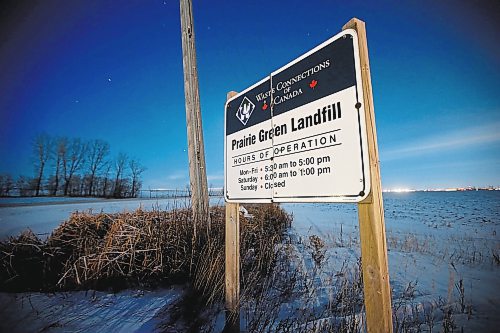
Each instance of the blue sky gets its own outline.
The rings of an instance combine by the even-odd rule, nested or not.
[[[383,186],[387,188],[417,188],[500,184],[500,44],[497,39],[500,32],[500,6],[494,1],[409,1],[276,1],[194,1],[194,15],[208,179],[210,186],[223,186],[223,168],[224,105],[228,90],[240,91],[337,33],[350,18],[357,17],[365,21],[367,28]],[[61,1],[12,1],[1,5],[0,44],[0,173],[33,175],[31,142],[37,133],[109,141],[113,155],[123,152],[140,160],[148,169],[144,174],[144,187],[184,187],[188,182],[187,157],[179,5],[177,1]]]

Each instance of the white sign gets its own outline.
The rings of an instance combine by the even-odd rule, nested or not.
[[[357,34],[355,30],[349,29],[338,34],[232,98],[225,105],[225,199],[229,202],[358,202],[364,199],[370,191],[368,152]]]

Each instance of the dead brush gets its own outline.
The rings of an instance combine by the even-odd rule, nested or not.
[[[191,209],[173,209],[167,212],[156,209],[152,211],[139,210],[114,214],[75,212],[52,233],[46,241],[42,241],[31,232],[24,233],[20,236],[0,243],[1,257],[0,289],[8,291],[95,289],[121,289],[131,287],[154,287],[162,284],[181,283],[190,283],[208,304],[222,300],[224,284],[224,209],[220,207],[211,207],[211,229],[199,227],[195,237]],[[246,259],[242,263],[242,285],[258,284],[261,277],[270,272],[276,259],[274,248],[281,242],[282,235],[291,222],[290,217],[276,205],[261,205],[247,207],[254,217],[250,219],[241,218],[241,255]]]
[[[493,260],[492,258],[492,260],[497,266],[500,265],[500,255],[498,250],[491,250]]]
[[[47,243],[48,247],[57,247],[62,252],[65,259],[63,265],[62,275],[57,282],[59,288],[94,287],[98,288],[107,284],[111,284],[118,288],[122,288],[131,283],[136,284],[151,284],[166,277],[173,278],[176,274],[185,272],[189,267],[187,259],[193,253],[189,240],[191,230],[187,211],[175,211],[167,212],[157,211],[147,212],[139,209],[134,212],[127,212],[113,215],[103,214],[92,215],[84,213],[74,214],[50,236]]]
[[[310,243],[309,247],[311,250],[311,255],[313,259],[316,266],[320,267],[322,262],[325,257],[326,250],[324,241],[319,237],[317,235],[313,235],[309,236],[309,238]]]
[[[30,285],[32,289],[38,290],[44,288],[44,281],[42,278],[44,275],[49,273],[46,260],[51,254],[47,252],[42,241],[30,230],[25,230],[19,237],[15,238],[11,237],[4,242],[0,242],[0,278],[4,285],[9,285],[12,291],[22,291],[25,285]]]

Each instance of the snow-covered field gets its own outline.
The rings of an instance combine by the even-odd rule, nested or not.
[[[160,321],[160,313],[165,307],[169,307],[183,295],[184,289],[177,287],[169,289],[162,289],[154,291],[132,290],[123,291],[113,294],[94,291],[84,291],[47,294],[36,293],[0,294],[0,312],[2,320],[0,322],[0,331],[5,332],[118,332],[152,332]]]
[[[384,194],[390,280],[393,293],[393,307],[398,308],[399,318],[416,314],[425,322],[425,315],[433,311],[434,331],[442,331],[443,310],[452,306],[458,310],[453,313],[452,319],[458,330],[463,327],[465,332],[496,332],[500,324],[500,291],[500,268],[498,260],[500,244],[497,232],[500,227],[500,192],[441,193]],[[317,300],[324,303],[332,296],[327,294],[332,288],[331,276],[340,271],[344,260],[353,264],[360,255],[357,210],[355,205],[307,204],[286,204],[285,209],[294,214],[294,223],[291,232],[299,238],[296,242],[303,269],[314,281],[314,289],[318,291]],[[317,236],[324,241],[325,257],[319,269],[307,249],[311,236]],[[429,332],[429,327],[425,324],[420,328]]]
[[[97,201],[106,200],[106,199],[87,197],[51,197],[49,196],[45,197],[41,196],[39,197],[4,197],[0,198],[0,207],[30,205],[56,204],[69,203],[76,203]]]
[[[0,198],[0,239],[4,239],[9,236],[15,236],[25,229],[29,228],[41,238],[45,238],[60,224],[68,218],[71,213],[76,211],[83,212],[91,211],[95,213],[103,212],[108,213],[113,213],[125,211],[132,211],[140,207],[146,210],[150,210],[154,208],[165,209],[169,210],[175,207],[182,208],[190,207],[190,202],[188,198],[176,199],[149,199],[145,198],[137,199],[91,199],[83,200],[76,198]],[[223,198],[211,198],[210,203],[214,205],[223,204]]]
[[[393,291],[393,304],[398,312],[398,318],[416,316],[422,319],[422,331],[429,331],[429,323],[434,326],[432,331],[441,331],[446,309],[455,308],[451,320],[457,331],[463,327],[465,332],[495,332],[500,325],[500,294],[498,290],[500,283],[499,264],[500,244],[497,232],[500,227],[500,192],[431,193],[384,194],[390,280]],[[64,331],[91,331],[98,328],[104,331],[151,331],[157,321],[155,314],[171,306],[184,292],[180,289],[149,292],[128,291],[116,294],[81,292],[58,294],[0,294],[0,317],[11,319],[0,321],[0,330],[8,328],[13,332],[24,331],[15,321],[31,322],[33,330]],[[331,204],[283,204],[284,208],[295,217],[289,232],[297,269],[308,279],[308,292],[281,305],[280,316],[286,317],[286,312],[300,304],[319,309],[331,300],[336,290],[332,277],[345,274],[345,263],[355,268],[359,253],[359,236],[356,206]],[[28,227],[36,233],[47,235],[73,211],[116,212],[137,209],[140,205],[144,209],[182,207],[188,206],[188,201],[158,200],[141,200],[99,201],[28,206],[2,207],[0,202],[0,239],[15,234]],[[311,242],[319,239],[323,245],[316,248],[324,257],[314,257]],[[140,314],[131,319],[130,307]],[[212,204],[223,204],[221,199],[212,199]],[[123,320],[131,325],[120,324]]]

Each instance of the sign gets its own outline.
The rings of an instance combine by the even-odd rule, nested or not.
[[[363,94],[357,32],[348,28],[227,101],[225,108],[225,199],[229,202],[360,202],[370,193],[370,179]]]

